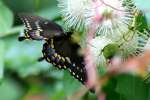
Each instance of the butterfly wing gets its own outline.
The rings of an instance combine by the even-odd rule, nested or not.
[[[24,32],[25,32],[25,37],[28,38],[35,40],[40,40],[52,38],[56,36],[60,36],[64,35],[64,32],[61,26],[57,24],[52,21],[48,20],[38,16],[34,16],[27,14],[19,14],[20,19],[21,19],[24,24],[26,28]]]
[[[61,69],[65,69],[69,71],[73,77],[74,76],[77,79],[84,84],[87,80],[87,75],[85,67],[83,61],[84,63],[84,60],[82,56],[78,54],[78,51],[80,47],[78,44],[74,43],[72,43],[69,39],[65,38],[63,38],[59,40],[51,39],[46,43],[43,46],[43,54],[45,59],[50,63],[51,63]]]
[[[83,56],[79,54],[80,46],[76,43],[72,42],[71,38],[70,37],[66,37],[62,39],[57,41],[57,40],[54,39],[54,46],[57,53],[66,58],[67,63],[66,66],[68,63],[67,69],[73,76],[83,83],[85,83],[87,80],[87,75],[85,67],[84,60]]]

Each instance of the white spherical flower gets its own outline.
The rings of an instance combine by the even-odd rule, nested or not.
[[[146,30],[145,28],[144,32],[140,33],[141,32],[131,30],[131,31],[128,32],[117,41],[113,41],[113,40],[105,36],[98,36],[93,39],[89,44],[91,49],[91,51],[93,55],[94,60],[97,65],[106,65],[106,63],[107,59],[111,59],[111,57],[117,56],[117,55],[122,57],[123,60],[124,58],[124,60],[129,57],[134,56],[138,56],[136,55],[143,54],[141,53],[145,51],[144,50],[148,48],[149,50],[149,44],[148,40],[150,40],[150,30]],[[113,53],[115,54],[112,54]]]
[[[131,31],[124,35],[122,39],[119,41],[118,42],[120,45],[120,49],[122,57],[125,58],[132,56],[136,56],[140,54],[142,54],[142,52],[144,52],[148,46],[145,45],[148,45],[148,41],[150,38],[150,30],[149,33],[147,29],[145,29],[144,32],[140,33],[142,32],[135,31]]]
[[[64,20],[67,27],[72,28],[76,30],[82,31],[85,27],[85,21],[84,10],[86,6],[86,0],[58,0],[58,6],[60,9],[61,13],[63,17],[63,21]]]
[[[124,59],[125,58],[126,58],[133,55],[139,54],[139,53],[141,50],[139,46],[139,41],[140,37],[137,35],[138,34],[132,31],[128,34],[124,35],[124,37],[118,42],[120,46],[120,52]]]
[[[128,31],[128,27],[129,25],[132,21],[132,13],[128,8],[128,6],[125,6],[123,5],[125,0],[95,0],[87,7],[85,12],[86,22],[89,27],[91,24],[96,22],[97,26],[97,35],[116,36],[122,36],[122,34]],[[128,3],[127,1],[126,3]]]
[[[99,36],[95,38],[89,43],[89,44],[94,60],[94,62],[98,65],[106,65],[106,60],[102,53],[105,46],[107,46],[109,44],[113,43],[110,39],[106,37],[101,37]]]

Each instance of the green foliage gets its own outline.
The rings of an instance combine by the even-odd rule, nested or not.
[[[149,88],[150,88],[148,84],[145,84],[144,80],[143,82],[141,78],[135,76],[129,75],[120,75],[116,77],[114,77],[112,78],[103,89],[107,94],[107,99],[105,100],[149,100]]]
[[[5,33],[12,27],[13,21],[13,14],[10,9],[6,6],[4,5],[2,1],[0,1],[0,36]]]
[[[135,16],[133,24],[134,24],[135,29],[141,32],[143,32],[145,28],[146,30],[148,27],[147,19],[146,18],[143,12],[141,11],[137,11],[136,13],[135,11]]]
[[[145,14],[145,15],[148,20],[149,23],[150,21],[150,15],[149,10],[150,4],[149,6],[150,2],[149,0],[148,0],[145,2],[144,2],[141,0],[134,0],[137,7],[142,10]]]
[[[21,87],[17,82],[12,79],[11,79],[8,77],[4,79],[2,84],[0,86],[0,100],[19,100],[23,94],[23,90],[24,91],[22,87],[21,89]]]
[[[69,94],[70,95],[74,93],[75,92],[79,91],[80,87],[81,87],[81,83],[80,83],[71,76],[70,77],[70,73],[66,72],[65,74],[64,72],[64,80],[63,78],[64,85],[64,89],[65,93]]]
[[[8,0],[4,0],[7,5],[11,8],[14,13],[15,11],[15,15],[17,13],[23,12],[34,13],[44,17],[52,20],[55,19],[60,16],[59,9],[57,7],[57,3],[56,5],[57,1],[55,0],[10,0],[12,1]]]
[[[0,82],[2,80],[4,71],[4,42],[0,40],[0,49],[1,47],[0,52],[0,56],[1,54],[0,59]]]
[[[125,99],[126,100],[148,100],[148,87],[141,78],[134,76],[124,75],[122,75],[118,77],[117,80],[118,83],[117,84],[116,91],[122,95]]]

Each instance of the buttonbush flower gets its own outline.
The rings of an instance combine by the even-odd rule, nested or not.
[[[59,7],[64,20],[67,27],[74,29],[78,31],[85,30],[89,30],[89,28],[92,24],[96,22],[97,31],[97,35],[106,35],[120,36],[121,35],[128,30],[128,25],[131,23],[133,15],[132,13],[134,9],[133,10],[134,6],[132,2],[131,1],[133,0],[58,0],[58,7]]]
[[[116,36],[114,37],[122,36],[123,33],[127,31],[128,31],[128,27],[129,25],[132,21],[133,14],[131,13],[134,11],[130,11],[128,7],[128,6],[123,5],[124,1],[122,0],[95,0],[87,9],[86,7],[86,12],[85,14],[86,18],[86,22],[89,26],[90,25],[93,23],[93,19],[96,23],[97,21],[97,35]],[[127,1],[126,3],[128,3]]]
[[[138,9],[134,4],[133,0],[58,0],[58,6],[60,9],[62,15],[65,22],[65,25],[69,28],[74,29],[77,31],[81,31],[87,33],[90,31],[91,26],[94,26],[96,30],[94,39],[88,44],[91,46],[91,50],[95,59],[94,59],[96,63],[100,63],[103,61],[112,57],[116,54],[120,55],[123,59],[125,59],[131,56],[134,56],[139,54],[144,51],[146,47],[145,45],[148,45],[148,41],[150,37],[147,29],[145,29],[147,26],[140,23],[139,18],[135,17],[135,12]],[[144,27],[140,29],[145,31],[142,31],[144,32],[138,30],[140,27]]]
[[[97,64],[98,65],[103,64],[101,65],[105,65],[106,64],[106,60],[108,60],[118,55],[118,56],[122,57],[123,60],[125,60],[130,57],[132,56],[136,56],[140,54],[146,50],[150,48],[149,44],[150,38],[150,29],[144,29],[144,32],[140,33],[142,32],[136,31],[131,31],[127,33],[126,34],[126,35],[121,38],[119,39],[121,40],[115,41],[114,41],[109,38],[105,36],[101,37],[103,36],[98,36],[92,40],[90,44],[89,45],[91,46],[91,50],[95,59],[94,60]]]
[[[80,31],[82,31],[84,29],[85,25],[85,20],[84,11],[86,4],[84,2],[87,0],[58,0],[58,6],[60,9],[61,13],[63,17],[63,21],[64,20],[67,27]]]
[[[106,61],[105,57],[104,57],[102,52],[103,52],[104,47],[108,45],[108,44],[112,44],[114,42],[110,41],[112,40],[106,37],[101,37],[99,36],[95,38],[89,43],[90,47],[94,60],[97,65],[106,65]]]

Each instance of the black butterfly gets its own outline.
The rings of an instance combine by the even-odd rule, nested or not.
[[[21,41],[26,39],[39,40],[47,40],[47,39],[55,37],[55,36],[60,37],[64,35],[66,35],[63,30],[62,27],[52,21],[48,20],[38,16],[34,16],[27,14],[19,14],[20,19],[21,19],[24,24],[26,28],[24,31],[25,35],[26,36],[21,36],[18,38],[20,42]]]
[[[25,25],[26,29],[25,30],[25,36],[19,37],[20,42],[21,41],[25,39],[40,40],[46,40],[46,42],[43,46],[43,51],[42,49],[43,55],[44,56],[40,58],[39,61],[41,61],[45,59],[47,61],[60,69],[65,69],[69,71],[74,77],[84,84],[87,80],[87,76],[86,69],[85,69],[83,56],[79,54],[79,52],[80,46],[72,41],[71,36],[72,32],[65,33],[62,28],[62,27],[55,23],[51,21],[37,16],[33,16],[24,14],[21,14],[19,15]]]

